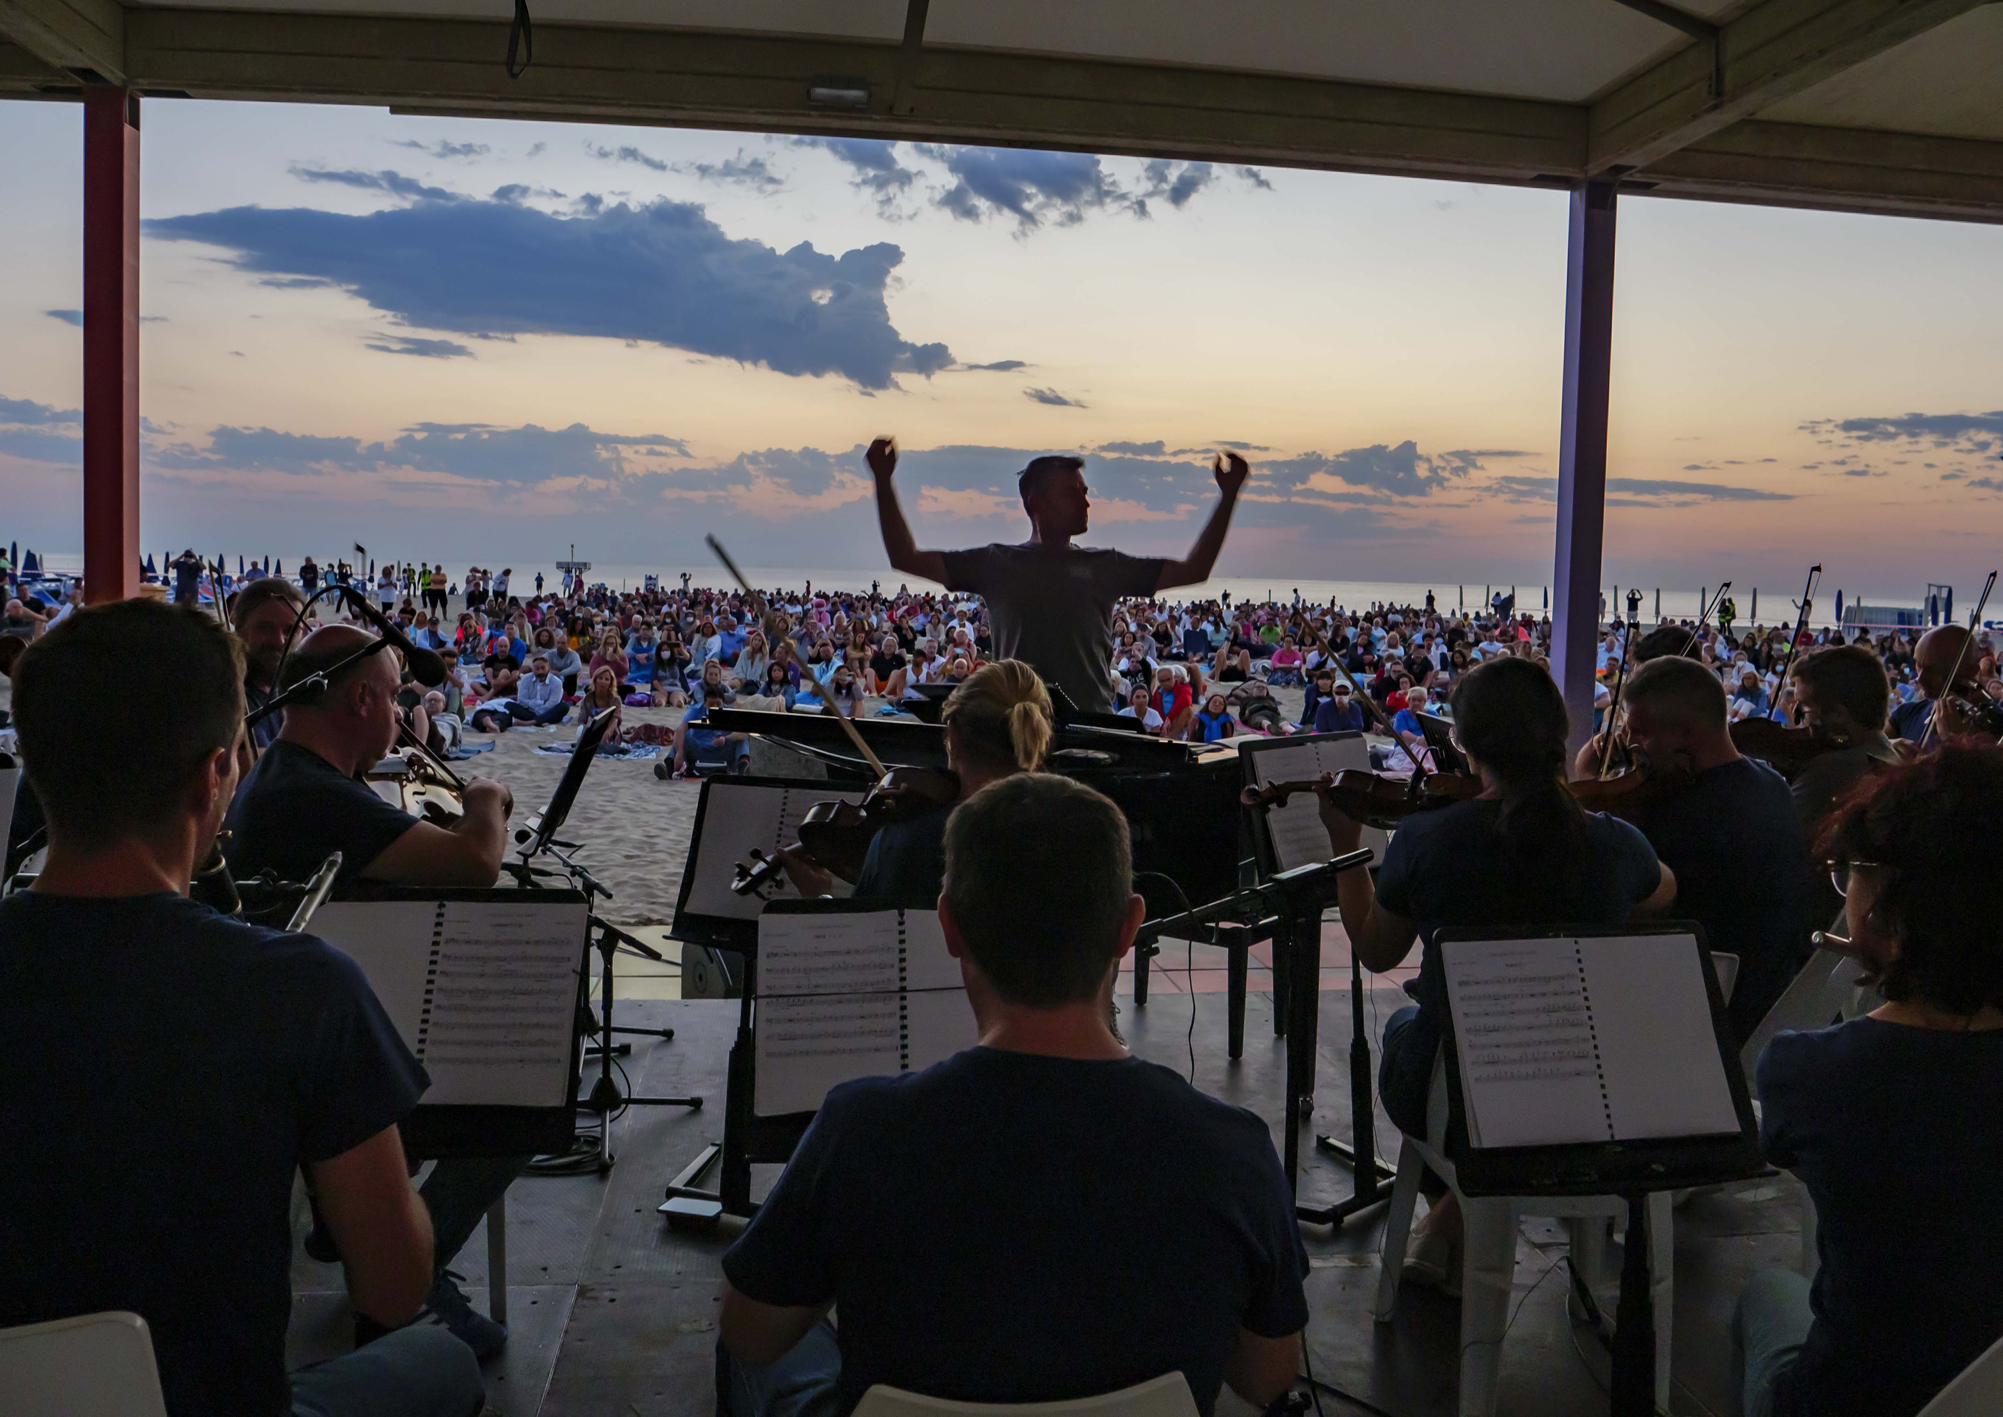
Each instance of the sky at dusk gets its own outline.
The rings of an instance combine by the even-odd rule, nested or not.
[[[898,478],[921,545],[1021,538],[1012,474],[1036,452],[1083,452],[1095,500],[1092,543],[1180,555],[1211,505],[1210,453],[1242,447],[1256,469],[1218,572],[1323,579],[1549,581],[1557,459],[1567,199],[1549,191],[1064,154],[563,124],[402,118],[374,109],[156,101],[143,111],[143,544],[294,557],[364,542],[379,554],[463,564],[552,559],[568,542],[598,562],[700,567],[713,530],[749,565],[870,568],[882,564],[861,446],[894,432],[907,452]],[[1606,581],[1793,586],[1812,559],[1855,595],[1912,601],[1930,579],[1974,587],[1992,563],[2003,505],[2003,228],[1627,198],[1621,208]],[[70,104],[0,101],[0,475],[9,537],[58,553],[79,547],[81,109]]]

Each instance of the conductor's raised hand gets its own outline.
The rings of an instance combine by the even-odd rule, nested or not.
[[[1250,470],[1248,462],[1237,452],[1227,451],[1216,456],[1213,461],[1213,473],[1220,489],[1226,496],[1235,496],[1248,478]]]
[[[874,439],[866,452],[866,462],[873,475],[880,480],[889,480],[894,473],[897,461],[897,446],[894,437],[885,436]]]

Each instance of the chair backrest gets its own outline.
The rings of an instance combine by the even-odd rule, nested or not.
[[[1917,1417],[1992,1417],[2003,1408],[2003,1340],[1999,1340],[1964,1370],[1919,1413]]]
[[[1754,1077],[1759,1054],[1777,1032],[1793,1030],[1819,1030],[1852,1015],[1856,1007],[1856,988],[1861,966],[1853,957],[1818,948],[1750,1035],[1740,1053],[1741,1062],[1748,1080]]]
[[[1197,1417],[1197,1406],[1181,1372],[1171,1372],[1119,1391],[1080,1399],[1024,1404],[992,1404],[960,1402],[922,1396],[881,1384],[870,1387],[854,1410],[853,1417]]]
[[[148,1329],[140,1315],[115,1310],[0,1331],[0,1412],[52,1417],[165,1417],[166,1412]]]

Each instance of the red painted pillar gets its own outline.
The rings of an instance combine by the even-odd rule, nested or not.
[[[1591,734],[1600,615],[1599,606],[1605,514],[1616,215],[1615,187],[1610,183],[1591,183],[1571,194],[1552,640],[1552,672],[1564,695],[1571,721],[1571,746],[1575,751]]]
[[[118,87],[85,88],[83,320],[84,348],[83,444],[85,596],[89,604],[136,596],[140,582],[139,495],[139,95]]]

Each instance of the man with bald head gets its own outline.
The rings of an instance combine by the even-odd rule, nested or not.
[[[307,880],[330,851],[342,851],[341,884],[362,877],[405,885],[489,887],[498,879],[513,796],[499,782],[477,778],[468,782],[464,818],[450,830],[421,820],[384,801],[360,779],[396,745],[400,671],[395,651],[387,647],[346,668],[319,694],[287,705],[282,731],[244,781],[225,824],[232,834],[227,852],[233,874],[240,879],[270,868],[286,880]],[[282,690],[332,666],[375,638],[359,628],[336,625],[316,630],[286,662]]]
[[[1914,664],[1921,697],[1894,710],[1891,719],[1893,738],[1916,744],[1927,740],[1929,725],[1936,712],[1936,704],[1950,693],[1949,677],[1959,668],[1964,680],[1963,689],[1969,686],[1968,674],[1975,666],[1976,656],[1972,650],[1963,657],[1971,631],[1959,625],[1944,625],[1929,631],[1920,638],[1914,652]],[[1953,729],[1942,709],[1943,722],[1935,729],[1934,737]]]
[[[331,851],[342,851],[341,884],[362,878],[420,887],[492,887],[498,879],[513,798],[506,787],[489,779],[468,781],[462,820],[450,830],[419,819],[382,799],[360,778],[396,744],[400,666],[395,650],[385,646],[342,669],[320,693],[288,704],[282,730],[245,778],[227,814],[226,859],[238,880],[271,868],[282,880],[307,881]],[[473,1309],[444,1268],[530,1157],[510,1156],[440,1160],[420,1191],[431,1215],[437,1273],[421,1320],[441,1324],[485,1359],[505,1344],[506,1329]],[[376,638],[362,629],[338,625],[316,630],[285,660],[281,691],[333,666]],[[374,1336],[357,1320],[358,1342]]]

